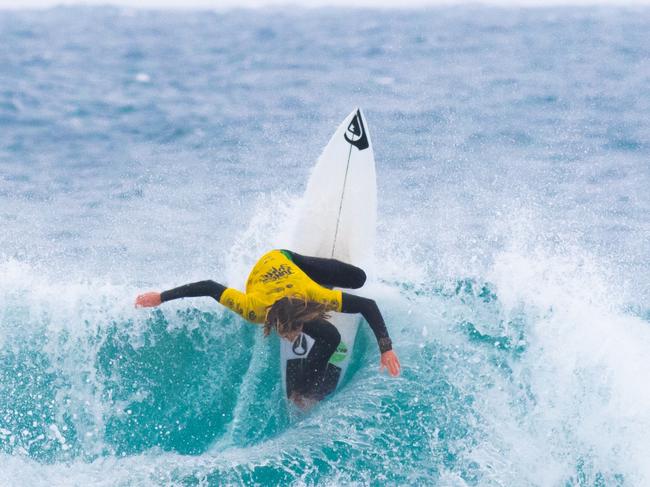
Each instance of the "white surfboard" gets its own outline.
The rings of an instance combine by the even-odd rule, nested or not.
[[[364,268],[371,260],[376,228],[377,196],[374,155],[365,117],[360,109],[356,109],[345,118],[332,137],[312,170],[297,218],[295,235],[292,240],[290,249],[304,255],[332,258]],[[330,321],[336,326],[341,335],[341,344],[330,360],[328,371],[332,384],[332,391],[344,377],[349,364],[361,318],[357,315],[334,313]],[[313,340],[308,335],[302,334],[292,343],[281,339],[281,369],[285,390],[289,395],[291,388],[291,367],[300,366],[300,362],[309,353]]]

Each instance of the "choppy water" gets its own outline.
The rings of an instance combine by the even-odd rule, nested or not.
[[[391,484],[462,486],[636,486],[650,484],[650,391],[645,380],[650,374],[650,196],[650,9],[508,9],[463,7],[423,11],[277,10],[210,12],[144,12],[106,8],[63,8],[38,12],[0,12],[0,485],[64,485]],[[279,382],[278,344],[206,298],[170,303],[152,312],[131,307],[136,293],[206,278],[241,286],[248,268],[264,250],[284,245],[310,167],[340,120],[357,105],[364,107],[375,145],[380,198],[377,260],[366,294],[379,300],[405,371],[396,381],[379,374],[375,341],[364,328],[344,390],[302,418],[286,410]]]

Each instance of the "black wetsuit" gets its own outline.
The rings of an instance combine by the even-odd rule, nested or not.
[[[302,331],[313,339],[314,343],[298,372],[301,376],[292,381],[296,384],[294,391],[300,394],[320,399],[332,390],[331,378],[328,379],[328,361],[339,345],[341,338],[337,328],[325,320],[315,322],[305,323]],[[289,251],[283,251],[311,279],[322,286],[355,289],[360,288],[366,282],[366,274],[361,268],[333,259],[305,256]],[[382,316],[374,300],[342,292],[341,313],[360,313],[369,324],[377,340],[381,353],[392,349],[392,344]],[[210,296],[219,301],[226,287],[212,280],[208,280],[184,285],[161,293],[161,302],[186,297]]]

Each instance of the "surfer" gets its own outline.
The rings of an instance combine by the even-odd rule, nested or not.
[[[398,376],[401,367],[379,309],[374,300],[332,289],[334,287],[357,289],[365,283],[366,275],[362,269],[338,260],[305,256],[286,250],[273,250],[263,255],[253,268],[248,278],[245,293],[210,280],[196,282],[161,292],[150,292],[139,295],[136,300],[135,307],[152,307],[171,300],[187,297],[209,296],[253,323],[262,324],[265,337],[275,330],[281,337],[293,342],[304,332],[315,341],[306,358],[307,366],[291,399],[300,405],[305,400],[319,400],[318,394],[319,386],[324,380],[329,359],[339,346],[341,337],[336,327],[327,321],[329,312],[360,313],[366,319],[376,338],[380,353],[380,370],[386,369],[391,376]]]

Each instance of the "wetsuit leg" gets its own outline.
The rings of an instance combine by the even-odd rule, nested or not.
[[[362,287],[366,280],[366,275],[363,270],[355,266],[333,259],[305,256],[298,254],[294,252],[286,251],[291,257],[294,263],[302,270],[313,280],[322,286],[355,289]]]
[[[336,385],[337,380],[333,380],[333,388],[328,379],[329,360],[341,341],[340,333],[332,324],[324,320],[304,324],[303,332],[313,338],[315,341],[301,368],[300,375],[296,379],[294,391],[303,396],[320,400],[330,393]]]

